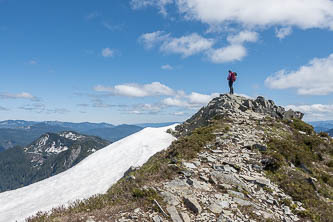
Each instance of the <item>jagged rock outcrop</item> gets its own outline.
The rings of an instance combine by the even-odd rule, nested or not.
[[[290,119],[294,118],[298,119],[302,119],[304,115],[303,113],[291,110],[286,111],[284,107],[279,106],[275,105],[274,101],[270,100],[266,100],[264,97],[260,96],[255,99],[246,98],[241,96],[226,94],[221,94],[220,96],[215,98],[207,104],[209,105],[202,108],[193,116],[188,120],[182,124],[175,129],[182,134],[187,134],[185,133],[190,132],[195,128],[207,125],[212,119],[222,117],[230,113],[242,113],[242,112],[263,114],[268,115],[274,118],[283,119]]]

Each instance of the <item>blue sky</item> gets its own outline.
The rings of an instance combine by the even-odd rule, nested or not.
[[[306,112],[305,120],[318,120],[333,119],[333,0],[295,0],[291,3],[287,0],[145,0],[101,0],[97,1],[85,0],[30,1],[8,0],[0,0],[0,119],[53,120],[79,122],[108,122],[113,124],[151,122],[182,121],[186,119],[215,96],[228,91],[226,76],[230,68],[239,74],[235,87],[236,93],[254,97],[262,95],[280,105]]]

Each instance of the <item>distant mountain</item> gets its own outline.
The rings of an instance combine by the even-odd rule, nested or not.
[[[88,122],[76,123],[67,122],[51,121],[47,121],[43,123],[45,123],[52,126],[58,126],[71,129],[77,132],[83,132],[88,130],[104,128],[113,128],[114,126],[114,125],[106,123],[92,123]]]
[[[162,127],[172,125],[177,123],[179,122],[167,122],[165,123],[148,123],[134,124],[137,126],[144,127],[142,128],[151,127]]]
[[[331,129],[333,129],[333,120],[329,120],[327,121],[319,121],[309,122],[309,124],[311,124],[314,128],[316,132],[325,132]]]
[[[91,123],[87,122],[79,123],[75,123],[54,121],[36,122],[33,121],[15,120],[0,121],[0,152],[7,149],[12,148],[16,146],[26,146],[31,143],[45,133],[51,132],[52,133],[58,133],[64,131],[73,131],[90,135],[95,135],[111,141],[115,141],[119,139],[129,135],[134,132],[137,132],[137,126],[129,127],[115,127],[114,125],[106,123]],[[109,129],[116,128],[113,130]]]
[[[15,120],[7,120],[5,121],[0,121],[0,128],[19,129],[28,129],[32,126],[40,124],[45,124],[49,126],[53,126],[65,128],[73,130],[78,132],[92,129],[101,128],[110,128],[114,127],[114,125],[106,123],[92,123],[88,122],[76,123],[69,122],[51,121],[36,122],[36,121]]]
[[[91,135],[98,136],[109,141],[114,142],[130,135],[139,131],[143,129],[144,128],[139,126],[133,125],[124,125],[126,124],[122,125],[116,126],[112,128],[105,128],[93,129],[85,131],[82,132],[89,135]]]
[[[52,176],[64,171],[78,163],[86,157],[98,150],[105,147],[111,143],[98,137],[82,135],[72,131],[68,131],[60,133],[48,133],[43,135],[28,146],[23,148],[17,147],[0,152],[0,192],[14,189],[28,185]]]
[[[53,132],[53,133],[65,131],[69,130],[69,129],[58,126],[51,126],[44,123],[37,123],[37,124],[24,128],[19,129],[11,128],[0,128],[0,149],[3,149],[1,150],[12,148],[16,146],[25,146],[32,142],[38,138],[43,134],[47,132]]]
[[[8,120],[4,121],[0,121],[0,128],[4,128],[17,129],[23,129],[39,123],[39,122],[32,121],[16,120]]]

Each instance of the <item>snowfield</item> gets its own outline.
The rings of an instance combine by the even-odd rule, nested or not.
[[[175,139],[172,135],[165,133],[167,129],[176,127],[176,125],[159,128],[146,128],[137,133],[131,135],[100,150],[91,155],[72,168],[62,173],[31,185],[15,190],[0,193],[0,221],[8,222],[15,221],[24,221],[26,218],[35,214],[39,211],[48,211],[55,207],[68,204],[78,199],[84,199],[96,194],[106,193],[112,184],[116,183],[131,166],[141,166],[154,154],[168,147]]]

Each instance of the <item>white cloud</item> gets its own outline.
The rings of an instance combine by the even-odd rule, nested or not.
[[[101,15],[97,12],[92,12],[86,16],[85,17],[86,20],[92,20],[100,16]]]
[[[163,65],[162,64],[161,69],[166,70],[173,70],[173,67],[171,65],[167,64],[165,65]]]
[[[115,28],[113,25],[108,22],[104,21],[103,23],[102,21],[102,25],[106,28],[111,31],[113,31]]]
[[[151,96],[170,95],[174,95],[175,93],[172,89],[158,82],[154,82],[150,84],[139,85],[141,84],[133,84],[135,83],[129,84],[118,85],[111,87],[107,87],[99,85],[99,86],[94,87],[94,90],[100,92],[107,92],[112,94],[113,95],[121,96],[134,97],[144,97]]]
[[[250,31],[242,31],[236,35],[231,35],[227,37],[227,41],[231,44],[223,48],[216,49],[212,49],[207,53],[210,60],[214,63],[223,63],[242,60],[247,54],[246,48],[242,45],[246,42],[254,42],[258,41],[258,33]]]
[[[190,105],[189,103],[181,99],[177,98],[172,98],[168,97],[170,98],[163,99],[162,102],[164,105],[178,107],[189,107]]]
[[[292,33],[292,28],[290,27],[282,27],[284,28],[276,29],[276,35],[279,39],[283,39],[284,38]]]
[[[218,93],[214,93],[210,95],[200,94],[201,93],[192,92],[188,97],[189,101],[191,104],[206,105],[209,101],[218,96],[220,95]]]
[[[122,111],[124,111],[131,114],[149,114],[151,115],[159,113],[162,110],[163,106],[162,104],[147,104],[143,103],[145,104],[138,104],[127,107]]]
[[[303,112],[305,114],[304,119],[308,121],[325,120],[329,120],[333,119],[333,105],[315,104],[311,104],[313,105],[289,105],[284,108],[289,109],[291,109],[297,111]]]
[[[113,57],[114,55],[114,51],[109,48],[103,48],[101,53],[103,57]]]
[[[111,31],[121,30],[122,29],[124,25],[122,24],[117,24],[119,25],[113,24],[110,22],[104,21],[100,23],[107,29]]]
[[[29,93],[25,92],[21,92],[23,93],[14,94],[6,93],[1,93],[0,96],[0,100],[1,98],[4,99],[22,99],[37,100],[37,98]]]
[[[248,54],[244,46],[240,45],[230,45],[226,47],[218,49],[213,49],[207,53],[210,59],[213,63],[223,63],[235,61],[239,61]]]
[[[130,4],[133,9],[137,9],[144,8],[148,6],[153,6],[158,8],[160,13],[165,16],[167,15],[166,5],[174,3],[173,2],[173,0],[131,0]]]
[[[215,42],[213,39],[208,39],[201,36],[196,33],[193,33],[189,35],[176,38],[170,36],[170,34],[166,34],[162,31],[155,31],[157,32],[147,33],[140,36],[139,41],[143,44],[145,48],[149,49],[153,47],[158,44],[160,44],[160,51],[167,53],[171,53],[180,54],[184,57],[186,57],[202,52],[211,48]]]
[[[181,13],[188,19],[197,20],[210,25],[227,25],[231,23],[236,23],[248,28],[258,27],[281,26],[295,26],[302,29],[317,28],[327,28],[333,30],[333,1],[329,0],[262,0],[187,0],[176,0],[177,5]]]
[[[169,53],[181,54],[183,57],[187,57],[207,50],[211,48],[215,42],[213,39],[208,39],[201,36],[196,33],[194,33],[189,35],[180,37],[181,38],[171,38],[166,41],[164,41],[160,49],[164,52]]]
[[[218,93],[214,93],[210,95],[202,94],[195,92],[190,93],[192,94],[186,95],[177,95],[173,97],[165,98],[166,99],[162,100],[162,104],[173,107],[193,108],[198,108],[202,106],[207,105],[208,102],[219,95]]]
[[[161,31],[155,31],[157,32],[147,33],[146,33],[140,36],[139,41],[140,42],[144,45],[145,48],[149,49],[153,47],[157,44],[164,41],[165,40],[169,38],[169,34],[165,34],[165,32]]]
[[[297,71],[288,72],[284,70],[279,71],[265,80],[265,84],[269,87],[273,89],[281,89],[296,88],[298,94],[303,95],[327,95],[333,92],[333,53],[329,57],[320,59],[318,58],[313,59],[308,65],[300,67]]]
[[[183,116],[188,115],[188,114],[182,111],[178,112],[171,113],[173,114],[171,115],[178,116]]]
[[[158,44],[160,44],[160,51],[167,53],[180,54],[184,57],[188,57],[195,54],[204,53],[208,57],[211,62],[216,63],[222,63],[235,61],[239,61],[247,55],[247,49],[242,45],[246,42],[256,42],[258,39],[258,33],[249,31],[242,31],[236,35],[232,35],[228,36],[227,40],[230,44],[225,47],[216,49],[213,47],[217,40],[209,38],[205,38],[195,33],[177,38],[169,36],[171,35],[161,31],[155,31],[157,32],[147,33],[140,36],[139,41],[143,44],[145,48],[149,49],[153,47]]]
[[[258,33],[251,31],[242,31],[236,35],[231,35],[227,37],[227,41],[233,45],[236,44],[243,44],[245,42],[257,42],[258,38]]]
[[[28,63],[31,65],[36,65],[38,62],[35,60],[30,60]]]

